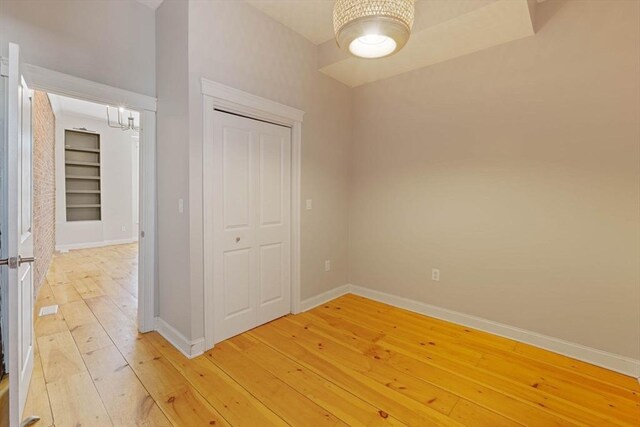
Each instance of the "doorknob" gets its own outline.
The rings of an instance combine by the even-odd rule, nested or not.
[[[37,259],[34,257],[23,257],[19,256],[16,258],[17,257],[12,257],[5,259],[0,259],[0,266],[6,265],[10,267],[8,268],[14,269],[16,268],[20,265],[24,263],[32,263]]]
[[[236,237],[235,242],[236,240],[236,243],[240,242],[240,237]]]
[[[7,266],[11,269],[13,269],[17,268],[18,264],[18,258],[16,257],[11,257],[9,258],[0,260],[0,266],[6,265]]]
[[[34,257],[24,257],[19,256],[18,259],[18,265],[20,265],[24,263],[31,263],[35,262],[36,258]]]

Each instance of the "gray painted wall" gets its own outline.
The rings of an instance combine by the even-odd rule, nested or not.
[[[194,336],[202,336],[203,271],[202,246],[202,115],[200,87],[200,78],[204,77],[305,111],[302,133],[302,200],[313,198],[313,211],[302,210],[301,225],[301,297],[305,299],[346,283],[347,271],[348,154],[352,131],[352,92],[348,87],[317,71],[317,47],[296,33],[244,2],[210,2],[192,1],[189,10],[190,137],[191,143],[190,180],[191,277],[193,289],[192,307]],[[333,262],[331,272],[324,272],[324,262],[327,258]]]
[[[354,145],[351,160],[349,282],[636,359],[640,357],[640,129],[638,121],[640,114],[640,3],[633,1],[554,1],[537,4],[536,35],[355,89]],[[431,268],[441,269],[441,281],[431,281]]]
[[[0,54],[7,56],[7,42],[18,43],[21,47],[22,58],[25,62],[101,83],[151,96],[155,95],[155,14],[153,10],[133,0],[106,1],[60,0],[46,2],[35,0],[1,0],[0,5]]]
[[[158,206],[158,276],[159,286],[157,315],[188,337],[191,329],[189,258],[189,184],[188,180],[189,160],[188,146],[189,142],[188,57],[188,2],[168,0],[157,11],[157,36],[156,40],[157,54],[157,150]],[[184,211],[181,215],[178,211],[178,201],[181,197],[184,201]]]
[[[158,175],[162,177],[159,182],[160,316],[188,338],[196,339],[204,335],[204,295],[203,260],[202,175],[202,100],[200,78],[204,77],[304,110],[302,162],[302,198],[314,199],[314,210],[302,212],[302,299],[345,284],[347,271],[348,148],[351,141],[352,94],[347,87],[318,72],[316,64],[317,48],[301,36],[243,2],[188,2],[188,17],[184,17],[187,2],[165,1],[157,11],[158,86]],[[182,90],[187,72],[189,87],[187,108]],[[178,198],[184,198],[185,210],[183,214],[177,214]],[[324,272],[325,259],[332,260],[332,271]],[[174,102],[173,114],[167,114],[164,107]],[[188,44],[188,70],[186,63]]]

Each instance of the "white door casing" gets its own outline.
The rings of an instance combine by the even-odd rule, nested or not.
[[[140,124],[141,128],[139,136],[140,147],[139,154],[139,222],[138,309],[138,327],[141,332],[148,332],[155,329],[155,314],[157,281],[156,212],[156,98],[95,82],[30,64],[23,64],[25,79],[31,88],[45,92],[106,105],[115,105],[140,112]]]
[[[289,128],[215,110],[213,146],[214,192],[218,195],[212,214],[214,247],[212,260],[205,260],[213,263],[215,343],[290,313],[290,273],[291,133]]]
[[[298,313],[300,309],[300,225],[302,124],[304,111],[263,98],[205,78],[201,79],[204,117],[203,124],[203,243],[204,253],[204,315],[205,349],[212,348],[219,339],[215,335],[217,314],[215,308],[214,288],[213,284],[215,271],[212,263],[216,245],[214,238],[213,214],[219,195],[214,191],[216,170],[214,166],[215,160],[213,153],[214,118],[216,109],[260,120],[282,125],[290,129],[291,152],[290,181],[290,266],[289,270],[290,284],[290,306],[287,312]]]
[[[27,86],[20,71],[19,46],[10,43],[9,50],[7,129],[7,157],[6,161],[7,195],[8,204],[3,212],[3,220],[6,224],[7,243],[7,251],[4,255],[15,262],[10,261],[8,275],[8,321],[9,325],[8,360],[10,384],[10,425],[18,425],[22,417],[33,366],[34,350],[33,309],[34,298],[33,281],[33,263],[19,261],[33,256],[32,209],[33,190],[32,179],[32,157],[33,153],[32,134],[32,93]]]
[[[23,211],[13,213],[5,209],[0,213],[3,232],[20,229],[20,232],[6,233],[3,241],[2,258],[22,256],[29,257],[34,253],[28,248],[33,242],[30,223],[32,202],[28,204],[28,212],[18,201],[17,185],[25,181],[24,189],[32,186],[31,161],[28,169],[18,170],[19,164],[18,159],[31,158],[31,153],[18,147],[18,134],[24,128],[18,125],[18,115],[23,112],[23,106],[18,107],[18,98],[26,86],[25,81],[33,89],[103,104],[120,105],[141,112],[140,156],[140,233],[145,235],[140,241],[139,268],[139,308],[138,325],[142,332],[153,330],[155,326],[156,249],[155,245],[156,227],[156,187],[155,152],[156,102],[155,98],[68,75],[33,65],[19,63],[19,46],[10,43],[8,59],[2,57],[1,68],[7,95],[7,126],[4,140],[8,146],[3,147],[8,159],[3,166],[3,201],[9,209],[13,206]],[[7,367],[10,372],[21,372],[21,381],[27,384],[21,388],[13,383],[19,380],[18,376],[10,376],[11,407],[11,426],[18,424],[23,409],[33,362],[33,329],[26,326],[18,331],[19,319],[33,319],[33,285],[22,289],[26,301],[28,292],[30,304],[19,314],[15,311],[6,310],[7,306],[21,308],[16,299],[23,297],[20,293],[3,290],[3,297],[9,295],[3,302],[4,316],[9,326],[5,342]],[[24,283],[33,281],[32,265],[24,262],[14,277],[14,269],[1,272],[7,283],[16,283],[19,277]],[[16,367],[21,357],[10,357],[17,350],[24,356],[22,366]],[[24,107],[30,115],[31,102]],[[22,124],[32,122],[30,118]],[[19,242],[22,247],[18,253]],[[27,87],[25,93],[31,93]],[[30,138],[25,141],[30,145]],[[19,337],[22,341],[17,343]]]

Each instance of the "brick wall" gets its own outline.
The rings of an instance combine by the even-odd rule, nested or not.
[[[35,91],[33,102],[33,136],[34,140],[33,165],[33,178],[34,190],[33,213],[34,247],[34,254],[36,258],[34,276],[34,285],[37,293],[45,278],[51,261],[55,246],[55,119],[48,96],[43,92]]]

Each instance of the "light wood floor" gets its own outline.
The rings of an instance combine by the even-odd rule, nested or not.
[[[634,379],[517,342],[408,312],[352,295],[345,296],[303,314],[282,318],[222,343],[204,355],[189,361],[156,333],[141,335],[136,332],[136,245],[125,245],[57,254],[36,305],[60,304],[60,314],[36,320],[38,350],[26,413],[42,416],[41,426],[169,426],[336,426],[430,426],[435,425],[500,426],[638,426],[640,418],[640,385]]]

